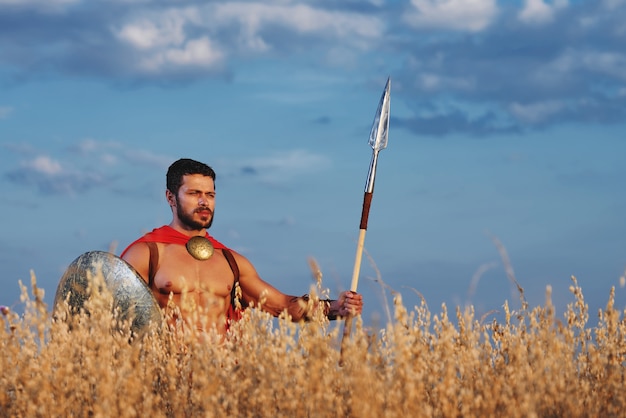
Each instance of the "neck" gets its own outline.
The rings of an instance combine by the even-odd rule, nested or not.
[[[183,226],[180,222],[176,222],[176,220],[173,220],[169,225],[171,228],[183,234],[191,237],[194,236],[205,236],[206,234],[206,229],[202,229],[198,230],[194,229],[190,229],[187,227]]]

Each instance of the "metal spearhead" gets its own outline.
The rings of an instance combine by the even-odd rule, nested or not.
[[[365,193],[373,193],[377,162],[379,151],[387,147],[390,110],[390,91],[391,81],[389,77],[379,103],[370,134],[369,143],[373,150],[368,176],[365,188]]]
[[[385,88],[380,100],[370,134],[369,143],[374,151],[379,151],[387,147],[390,110],[390,90],[391,80],[388,78]]]

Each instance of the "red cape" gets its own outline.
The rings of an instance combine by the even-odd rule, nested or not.
[[[174,229],[167,225],[157,228],[141,237],[133,242],[121,253],[120,257],[123,257],[130,247],[139,242],[153,242],[184,245],[185,246],[190,237]],[[205,236],[211,243],[215,249],[223,249],[228,247],[213,238],[207,232]]]

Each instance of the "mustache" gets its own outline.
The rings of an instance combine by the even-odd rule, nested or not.
[[[196,208],[194,212],[208,211],[212,216],[213,214],[213,209],[212,211],[209,207],[203,206],[201,207]]]

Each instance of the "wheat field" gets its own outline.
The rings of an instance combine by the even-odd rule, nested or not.
[[[523,303],[519,311],[511,311],[506,303],[502,322],[476,318],[471,307],[448,312],[445,304],[439,313],[431,313],[425,301],[409,309],[403,305],[401,294],[394,294],[392,321],[383,329],[371,330],[357,317],[354,330],[341,352],[342,321],[330,322],[320,316],[307,323],[292,323],[286,318],[273,319],[257,309],[247,309],[244,319],[233,327],[229,338],[220,342],[201,342],[185,334],[167,331],[164,324],[155,324],[143,336],[133,338],[127,324],[119,324],[105,296],[88,301],[91,315],[61,316],[43,302],[43,290],[38,288],[33,274],[31,288],[22,286],[23,315],[3,307],[0,328],[0,417],[422,417],[626,417],[624,358],[626,351],[624,314],[614,308],[614,289],[609,292],[607,307],[599,313],[597,323],[590,325],[588,309],[576,280],[572,277],[572,302],[561,319],[556,317],[548,288],[544,305],[532,308]]]

